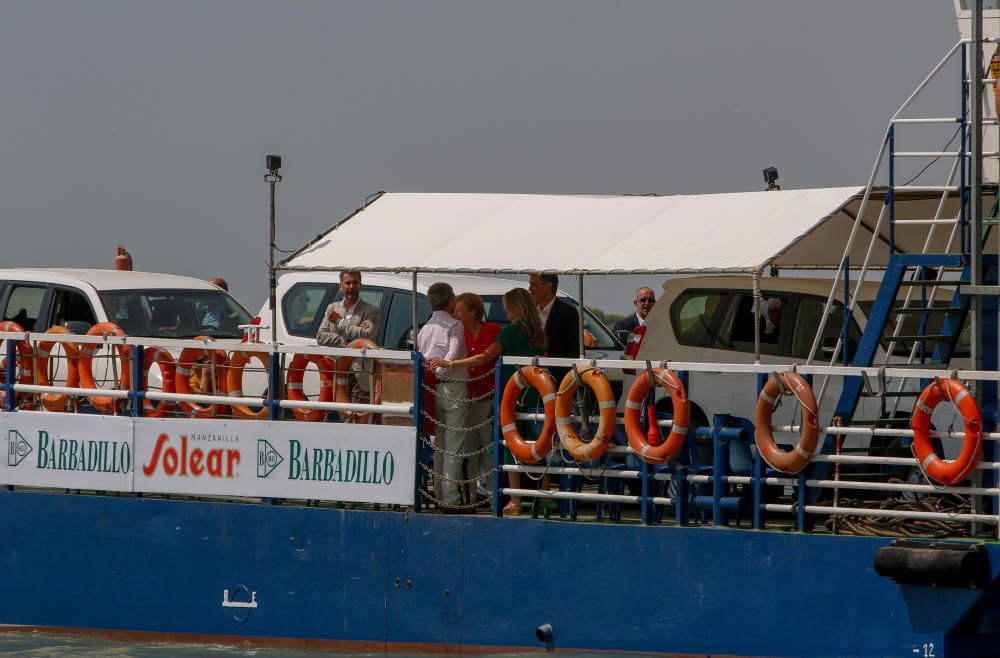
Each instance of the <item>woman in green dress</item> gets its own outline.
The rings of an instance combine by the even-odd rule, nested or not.
[[[546,347],[545,335],[537,309],[528,291],[522,288],[514,288],[503,295],[502,301],[504,310],[510,323],[502,328],[495,341],[483,352],[477,355],[449,362],[444,360],[428,362],[428,367],[472,367],[491,362],[501,355],[512,356],[540,356],[544,354]],[[513,497],[503,511],[504,516],[518,516],[521,510],[521,497]],[[516,366],[504,365],[502,373],[501,392],[505,386],[507,381],[517,370]],[[519,489],[521,485],[520,473],[512,472],[508,474],[511,488]],[[505,450],[505,457],[513,462]],[[522,436],[529,436],[522,430]]]

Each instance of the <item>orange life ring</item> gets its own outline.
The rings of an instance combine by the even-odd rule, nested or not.
[[[342,356],[337,358],[335,362],[336,382],[334,401],[341,403],[347,403],[351,401],[348,387],[350,368],[358,357],[352,356]],[[371,423],[376,419],[376,414],[347,412],[340,414],[347,422],[361,424]],[[371,340],[359,338],[348,344],[345,348],[371,350],[378,349],[378,345]],[[381,404],[381,377],[376,374],[370,401],[371,404]],[[376,369],[381,365],[378,360],[374,360]]]
[[[95,389],[100,388],[95,381],[93,373],[93,358],[100,346],[99,344],[82,344],[79,349],[78,372],[81,388]],[[129,390],[131,381],[130,370],[130,348],[122,344],[112,346],[117,351],[122,362],[120,370],[120,381],[115,383],[121,388],[117,390]],[[125,333],[118,325],[112,322],[103,322],[91,327],[86,336],[105,336],[124,337]],[[92,395],[87,397],[94,408],[105,413],[113,413],[120,405],[119,399],[106,396]]]
[[[555,424],[563,446],[577,462],[592,461],[602,456],[607,450],[613,439],[617,418],[616,406],[611,385],[601,369],[587,368],[577,373],[578,379],[572,370],[563,378],[555,402]],[[598,400],[599,422],[597,430],[592,440],[585,442],[574,431],[571,418],[574,397],[580,382],[593,390]]]
[[[982,447],[982,427],[980,411],[974,398],[962,383],[955,379],[937,379],[925,388],[916,402],[910,424],[914,432],[912,447],[921,469],[930,478],[942,485],[954,485],[966,479],[980,459]],[[956,407],[964,422],[965,434],[962,450],[956,460],[941,459],[934,451],[930,437],[932,412],[941,401],[949,401]]]
[[[229,362],[229,367],[226,379],[229,396],[236,397],[244,397],[242,392],[244,368],[254,358],[264,366],[266,372],[269,372],[269,363],[266,355],[258,352],[237,351],[232,353]],[[257,411],[252,410],[248,404],[233,404],[232,408],[233,414],[236,418],[260,420],[267,419],[269,411],[267,407],[263,406]]]
[[[818,407],[813,393],[809,385],[802,376],[794,372],[782,372],[769,378],[762,390],[757,402],[755,414],[755,441],[762,457],[771,467],[780,472],[788,474],[796,474],[808,465],[818,444],[819,431],[818,420]],[[802,409],[802,428],[798,444],[791,450],[785,451],[776,444],[771,427],[772,414],[785,390],[790,390],[798,401]]]
[[[293,401],[303,401],[307,399],[303,390],[303,381],[306,368],[309,363],[315,364],[319,372],[320,379],[319,402],[333,402],[334,375],[335,365],[333,360],[325,356],[312,354],[308,355],[296,354],[287,367],[286,384],[286,398]],[[298,420],[310,422],[323,422],[329,413],[323,410],[298,408],[293,407],[291,410],[294,417]]]
[[[53,347],[58,343],[54,341],[39,341],[35,353],[35,378],[40,386],[52,386],[49,376],[49,361]],[[77,343],[61,343],[67,359],[66,376],[65,386],[72,388],[79,387],[78,357],[79,349]],[[46,410],[52,412],[64,412],[68,410],[70,395],[58,393],[46,393],[41,395],[41,403]],[[46,334],[65,335],[73,333],[68,329],[61,326],[54,326],[46,330]]]
[[[647,463],[656,465],[665,463],[674,458],[683,446],[687,438],[690,418],[690,402],[683,384],[675,372],[664,368],[653,368],[652,373],[654,382],[651,382],[647,371],[636,378],[628,393],[624,414],[624,424],[630,447]],[[649,442],[647,434],[641,427],[641,414],[647,394],[655,384],[666,388],[671,398],[673,410],[673,421],[670,434],[660,445],[653,446]],[[655,417],[649,421],[655,422]]]
[[[228,363],[228,355],[221,349],[190,347],[182,350],[179,356],[175,367],[174,384],[175,391],[180,394],[191,394],[190,380],[193,373],[193,368],[198,358],[203,356],[209,359],[210,365],[215,373],[217,382],[221,393],[225,393],[228,389],[226,385],[225,367]],[[183,413],[195,418],[210,418],[225,414],[229,411],[225,405],[212,404],[204,405],[187,401],[178,401]],[[192,340],[203,341],[207,344],[213,342],[213,339],[205,336],[199,336]]]
[[[500,412],[501,431],[511,453],[522,463],[533,464],[540,462],[551,449],[556,432],[555,423],[555,406],[556,396],[555,385],[551,375],[543,369],[536,366],[526,366],[519,369],[506,384],[502,398]],[[540,435],[534,444],[530,444],[522,438],[516,427],[516,405],[522,391],[529,386],[535,388],[541,396],[544,410],[544,420]]]
[[[17,383],[29,385],[34,383],[33,350],[27,339],[16,342],[18,376]],[[16,322],[8,320],[0,323],[0,331],[9,332],[26,333],[24,329]],[[15,392],[15,402],[19,403],[29,394],[21,392]],[[6,391],[0,388],[0,402],[6,401]],[[0,356],[5,361],[6,350]],[[9,377],[11,369],[8,364],[7,371]],[[3,346],[5,341],[0,341],[0,346]]]
[[[143,390],[147,390],[149,370],[154,362],[158,364],[161,372],[163,393],[175,393],[176,362],[172,355],[165,349],[154,346],[144,348],[143,357]],[[156,418],[169,417],[176,405],[173,401],[163,400],[154,402],[143,397],[143,416]]]

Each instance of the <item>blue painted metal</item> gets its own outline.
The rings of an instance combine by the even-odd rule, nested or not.
[[[306,638],[370,643],[372,650],[440,649],[439,645],[504,648],[537,646],[533,630],[543,622],[553,625],[556,648],[670,653],[820,657],[845,656],[911,656],[932,642],[940,655],[990,655],[998,637],[974,622],[995,617],[1000,545],[988,544],[993,584],[985,591],[895,585],[872,572],[872,556],[888,539],[717,529],[532,522],[476,517],[40,493],[0,492],[0,529],[8,540],[0,544],[0,557],[7,568],[0,586],[0,623],[253,637]],[[250,611],[221,607],[223,588],[243,599],[256,592],[259,607]],[[558,598],[531,595],[546,583],[559,589]],[[580,611],[600,610],[600,623]],[[634,587],[637,573],[647,586]],[[614,551],[580,549],[611,546]]]
[[[131,379],[129,396],[132,406],[132,415],[136,417],[142,417],[144,412],[145,386],[144,358],[143,347],[138,345],[134,345],[130,347],[131,353]]]
[[[502,513],[500,490],[501,486],[503,457],[502,434],[500,430],[499,412],[494,412],[493,417],[493,446],[492,511],[493,515],[499,517]],[[494,410],[499,410],[502,397],[503,379],[502,381],[503,359],[502,355],[497,358],[495,363],[494,382]]]
[[[280,387],[282,380],[281,354],[273,351],[269,356],[268,379],[268,393],[267,397],[268,415],[269,420],[280,420],[282,412],[280,407],[281,391]]]
[[[416,471],[414,481],[414,512],[419,514],[422,510],[422,491],[425,482],[424,470],[421,466],[424,452],[423,413],[423,354],[415,351],[410,353],[413,366],[413,408],[412,419],[417,435],[417,440],[415,444],[415,465]]]
[[[4,384],[5,394],[4,406],[6,411],[16,411],[16,403],[14,387],[16,380],[15,374],[17,366],[16,341],[8,339],[5,344],[6,354],[6,379]]]

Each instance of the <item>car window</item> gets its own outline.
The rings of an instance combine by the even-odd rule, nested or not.
[[[732,328],[727,320],[727,315],[731,302],[732,295],[727,291],[696,290],[683,292],[673,303],[671,309],[671,319],[678,342],[683,345],[709,347],[716,345],[727,345]]]
[[[790,355],[797,358],[808,358],[816,334],[818,330],[826,300],[821,297],[801,295],[799,299],[797,312],[794,325],[794,337]],[[828,316],[820,347],[821,353],[817,355],[820,359],[829,360],[841,334],[843,325],[843,304],[835,301],[827,312]],[[848,354],[852,355],[860,340],[861,329],[852,316],[849,321],[848,334]],[[843,357],[843,350],[839,355]]]
[[[412,345],[409,341],[412,324],[412,292],[395,291],[392,296],[391,302],[388,314],[383,315],[384,330],[383,347],[391,349],[412,349]],[[431,306],[424,295],[418,295],[417,302],[417,309],[418,325],[422,326],[429,318],[431,314]]]
[[[589,331],[593,339],[593,344],[589,344],[588,347],[612,350],[619,350],[623,348],[607,327],[588,310],[585,316],[584,323],[585,329]],[[502,326],[507,325],[509,321],[503,309],[502,300],[502,295],[482,295],[486,312],[485,316],[487,321],[496,323]],[[575,309],[579,309],[575,299],[559,296],[561,300]]]
[[[760,327],[759,333],[762,354],[773,355],[783,355],[788,353],[787,343],[789,339],[790,322],[782,322],[783,316],[790,317],[791,297],[786,294],[764,293],[759,301],[759,320],[752,293],[747,292],[738,294],[737,305],[730,331],[728,342],[725,346],[740,352],[755,352],[756,324]]]
[[[312,337],[316,335],[328,302],[325,301],[332,289],[336,289],[336,284],[312,283],[300,283],[294,285],[282,299],[282,312],[287,332],[291,335],[306,337]]]
[[[47,329],[47,327],[35,327],[40,313],[46,287],[40,286],[13,284],[10,289],[2,315],[3,319],[15,322],[23,329],[27,331],[37,331]]]
[[[49,326],[62,326],[67,322],[81,322],[92,326],[97,323],[96,316],[86,296],[80,291],[62,288],[54,288],[53,293]]]

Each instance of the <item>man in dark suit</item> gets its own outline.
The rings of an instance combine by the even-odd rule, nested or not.
[[[529,292],[539,311],[540,318],[544,327],[547,341],[546,356],[561,358],[575,358],[580,356],[579,339],[579,316],[577,310],[557,297],[558,277],[553,274],[536,274],[529,277]],[[557,387],[568,370],[568,368],[549,368],[556,380]]]
[[[650,288],[646,287],[642,287],[637,290],[634,302],[636,309],[635,313],[619,320],[614,324],[613,331],[617,337],[620,337],[619,332],[626,331],[630,333],[634,332],[636,328],[643,325],[656,300],[654,291]]]

